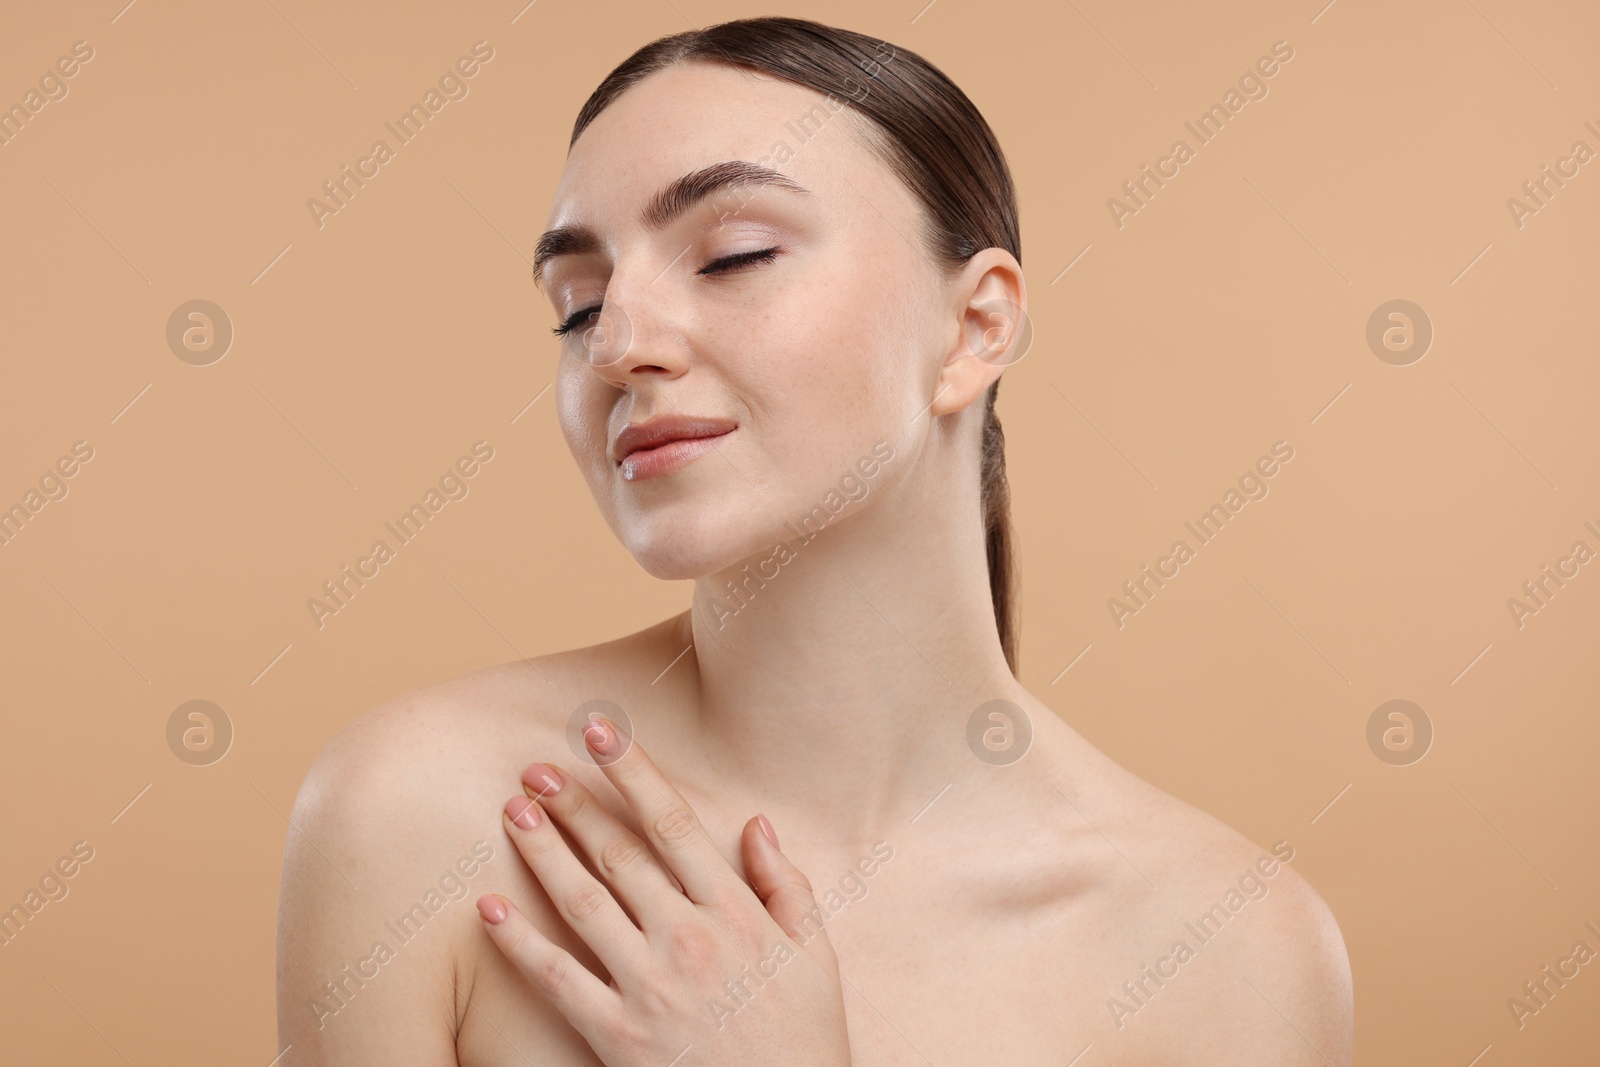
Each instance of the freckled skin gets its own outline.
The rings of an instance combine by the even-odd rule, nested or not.
[[[1125,991],[1269,851],[1117,766],[1012,677],[996,637],[979,516],[978,448],[984,392],[1003,370],[966,352],[978,304],[1002,297],[1027,306],[1021,265],[1003,249],[986,249],[950,276],[936,271],[920,246],[921,205],[837,114],[801,146],[786,127],[823,99],[802,87],[713,65],[681,63],[634,86],[603,111],[571,150],[546,227],[582,222],[601,233],[602,251],[552,260],[544,278],[553,323],[597,302],[632,331],[626,351],[597,367],[574,338],[561,347],[554,395],[563,436],[610,529],[648,574],[695,582],[690,610],[612,642],[497,665],[399,696],[359,716],[330,743],[302,787],[286,852],[279,926],[279,1035],[300,1063],[598,1064],[602,1060],[490,938],[470,901],[490,891],[511,900],[540,932],[602,978],[609,977],[507,837],[502,808],[532,760],[559,766],[640,837],[646,832],[600,770],[577,755],[566,725],[574,709],[599,696],[625,708],[639,744],[688,803],[730,868],[748,876],[740,834],[758,811],[774,825],[785,855],[836,908],[825,924],[839,963],[851,1061],[858,1067],[935,1062],[1063,1065],[1091,1045],[1094,1064],[1350,1064],[1351,974],[1337,923],[1293,862],[1282,864],[1216,938],[1138,1002]],[[661,187],[693,169],[730,160],[766,161],[811,192],[759,189],[720,227],[703,205],[659,233],[638,223],[639,210]],[[606,453],[621,425],[666,413],[727,417],[739,425],[716,449],[667,477],[628,483]],[[320,1018],[311,1002],[478,840],[496,854],[373,978]],[[1008,700],[1033,734],[1025,756],[1008,766],[979,759],[966,738],[974,708]],[[798,1063],[833,1036],[803,1013],[787,1013],[783,1041],[759,1062]],[[816,507],[853,470],[866,490],[803,543],[786,524]],[[736,601],[724,584],[783,540],[796,544],[796,559]],[[721,276],[695,273],[719,257],[778,245],[782,255]],[[791,962],[728,1025],[782,996]],[[881,442],[893,453],[867,477],[858,465]],[[564,606],[530,604],[540,626]],[[893,853],[860,875],[875,846]]]

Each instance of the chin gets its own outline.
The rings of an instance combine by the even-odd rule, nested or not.
[[[660,580],[694,580],[735,565],[745,558],[769,550],[772,546],[762,541],[762,535],[753,530],[730,529],[728,524],[715,522],[704,516],[690,521],[676,521],[664,516],[636,516],[628,528],[622,531],[624,546],[647,573]]]

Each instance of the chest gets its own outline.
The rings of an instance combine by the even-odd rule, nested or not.
[[[842,988],[855,1067],[926,1067],[931,1063],[995,1063],[1062,1067],[1092,1039],[1078,1036],[1099,1028],[1104,996],[1084,992],[1088,972],[1062,951],[1046,919],[1034,926],[983,919],[935,904],[914,914],[896,911],[889,891],[829,904],[822,885],[817,886],[828,933],[841,960]],[[590,1067],[601,1063],[574,1029],[497,956],[484,955],[457,1045],[460,1062],[465,1067],[523,1067],[529,1062]]]

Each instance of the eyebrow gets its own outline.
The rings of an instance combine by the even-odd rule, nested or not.
[[[640,215],[640,222],[650,230],[663,229],[696,205],[721,190],[738,187],[776,187],[810,196],[810,192],[785,175],[769,167],[745,161],[728,161],[707,166],[687,173],[658,191],[648,202]],[[543,271],[547,263],[556,256],[591,253],[601,250],[602,242],[594,230],[581,223],[556,228],[546,232],[538,239],[532,264],[532,275],[536,286],[542,286]]]

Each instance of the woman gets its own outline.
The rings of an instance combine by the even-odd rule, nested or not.
[[[672,36],[642,48],[607,77],[580,113],[535,268],[563,335],[556,398],[566,440],[612,530],[652,576],[696,580],[690,610],[616,642],[494,667],[393,700],[360,716],[321,755],[301,791],[286,855],[280,919],[278,1014],[286,1064],[1067,1064],[1349,1064],[1351,979],[1338,926],[1280,841],[1271,854],[1114,765],[1019,684],[1007,496],[995,395],[1001,373],[1024,353],[1026,296],[1012,180],[989,126],[939,71],[903,48],[805,20],[762,17]]]

